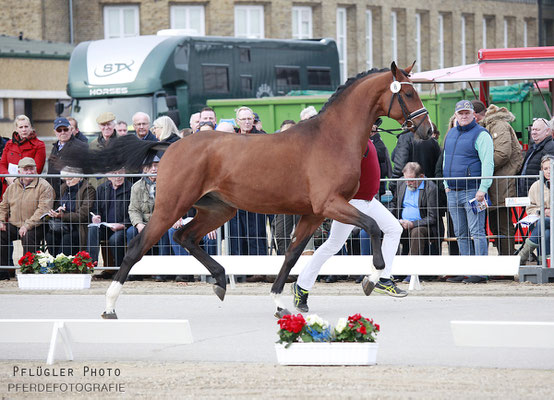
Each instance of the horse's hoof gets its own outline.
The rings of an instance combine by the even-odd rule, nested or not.
[[[102,312],[104,313],[100,316],[104,319],[118,319],[117,315],[114,310],[114,312],[106,313],[108,312]]]
[[[227,290],[217,285],[213,285],[213,289],[215,293],[221,301],[223,301]]]
[[[274,316],[279,319],[286,315],[290,315],[291,313],[285,308],[277,307],[276,312],[275,310]]]
[[[370,280],[368,276],[367,276],[363,278],[362,283],[362,288],[365,295],[368,296],[371,294],[375,286],[375,283]]]

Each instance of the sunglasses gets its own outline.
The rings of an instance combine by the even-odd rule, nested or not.
[[[60,133],[64,132],[68,132],[69,130],[69,128],[67,127],[63,128],[60,128],[56,129],[56,132]]]

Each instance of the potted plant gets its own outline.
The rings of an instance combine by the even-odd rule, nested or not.
[[[334,328],[330,326],[328,322],[316,315],[308,315],[305,320],[301,314],[285,316],[278,321],[280,328],[278,332],[279,339],[275,345],[278,361],[282,365],[372,365],[376,364],[378,345],[375,340],[375,336],[380,330],[380,326],[371,319],[365,318],[358,313],[348,317],[339,319]]]
[[[17,276],[19,288],[27,290],[43,290],[64,289],[69,290],[90,288],[91,275],[97,263],[91,259],[90,255],[85,251],[80,251],[74,256],[67,256],[62,253],[57,255],[55,258],[47,252],[38,251],[34,253],[27,252],[19,261],[20,272]]]

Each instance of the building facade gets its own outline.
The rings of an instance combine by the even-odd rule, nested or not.
[[[403,66],[407,66],[417,59],[416,70],[426,70],[475,62],[479,48],[539,46],[539,24],[542,28],[547,42],[554,40],[552,29],[552,0],[542,0],[543,24],[538,23],[538,0],[485,0],[464,2],[431,0],[422,4],[401,0],[392,3],[385,0],[316,1],[312,0],[296,1],[287,0],[265,1],[197,0],[178,1],[158,0],[138,0],[134,1],[110,0],[97,1],[91,0],[22,0],[20,8],[8,7],[0,19],[4,34],[16,36],[22,32],[25,38],[77,43],[83,41],[114,37],[155,34],[158,30],[170,28],[183,29],[191,34],[203,35],[272,38],[311,38],[334,37],[339,47],[343,79],[372,67],[388,67],[393,59]]]
[[[272,1],[224,0],[20,0],[17,5],[7,0],[0,0],[3,11],[0,15],[0,33],[14,37],[74,44],[84,41],[107,38],[154,34],[161,29],[182,29],[185,34],[197,35],[303,39],[329,37],[336,39],[339,50],[342,80],[368,69],[389,67],[393,59],[402,67],[409,66],[416,59],[415,72],[475,62],[479,48],[523,47],[539,45],[539,29],[546,44],[554,44],[553,20],[554,0],[541,0],[540,11],[538,0],[472,0],[462,3],[452,0],[430,0],[424,3],[401,0],[392,3],[386,0],[276,0]],[[57,81],[56,90],[65,90],[65,78]],[[23,86],[28,86],[33,80],[28,80]]]

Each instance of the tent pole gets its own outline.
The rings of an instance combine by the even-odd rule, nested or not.
[[[487,81],[480,81],[479,84],[479,100],[481,100],[487,107],[490,105],[489,100],[489,82]]]

